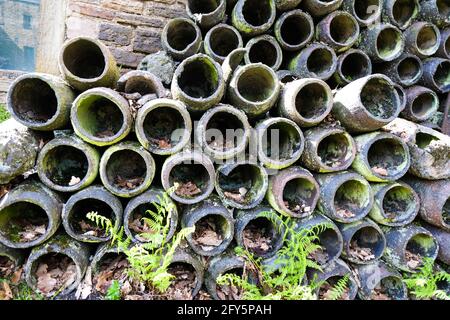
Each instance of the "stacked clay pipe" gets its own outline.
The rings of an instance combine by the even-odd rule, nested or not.
[[[74,291],[86,275],[91,277],[106,254],[119,254],[106,245],[110,238],[81,233],[77,225],[91,210],[112,219],[116,227],[123,226],[135,244],[142,241],[129,224],[159,201],[161,193],[168,191],[174,204],[169,238],[181,228],[209,224],[219,236],[214,246],[201,243],[191,234],[173,262],[191,265],[196,275],[193,297],[203,288],[213,299],[219,299],[216,280],[221,273],[242,271],[245,262],[234,254],[233,248],[245,245],[248,232],[260,232],[270,239],[266,249],[252,252],[272,264],[283,242],[277,227],[259,214],[270,210],[293,219],[298,230],[329,222],[333,227],[318,235],[327,255],[320,263],[323,270],[308,270],[308,278],[334,282],[348,274],[350,281],[348,299],[371,299],[376,287],[392,299],[409,299],[401,274],[418,271],[408,263],[408,253],[435,260],[437,267],[450,264],[450,137],[441,132],[450,85],[450,3],[445,0],[233,0],[187,0],[187,16],[169,20],[161,35],[162,51],[146,57],[137,70],[121,74],[109,49],[97,40],[82,37],[69,40],[60,51],[60,76],[33,73],[21,76],[10,86],[7,106],[13,118],[0,126],[0,183],[14,186],[0,201],[0,255],[18,265],[24,262],[27,283],[36,291],[36,264],[49,253],[71,258],[76,266],[76,280],[59,295],[67,295]],[[31,241],[17,241],[20,221],[45,221],[45,232]],[[354,255],[354,246],[370,249],[370,255]],[[231,142],[222,138],[229,129],[236,133]]]

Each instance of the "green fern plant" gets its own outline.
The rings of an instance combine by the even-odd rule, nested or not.
[[[260,213],[260,216],[269,219],[277,227],[279,232],[283,232],[283,236],[284,246],[279,250],[277,260],[273,263],[281,267],[277,270],[270,271],[263,266],[260,258],[256,258],[249,252],[242,248],[236,248],[236,254],[242,257],[246,262],[246,271],[242,277],[232,274],[225,274],[218,277],[217,282],[220,285],[231,285],[240,288],[243,293],[242,298],[245,300],[313,300],[317,299],[315,291],[322,284],[314,282],[308,286],[303,284],[307,269],[310,268],[321,270],[320,266],[316,263],[307,257],[312,253],[321,248],[317,243],[319,239],[318,235],[325,230],[331,227],[329,224],[323,224],[307,229],[296,230],[295,225],[295,221],[290,218],[282,217],[271,211]],[[257,281],[251,279],[256,275]]]
[[[348,288],[350,277],[348,274],[346,275],[340,279],[338,281],[332,288],[329,292],[328,295],[327,300],[338,300],[342,298],[346,292]]]
[[[450,300],[450,295],[444,291],[440,290],[438,286],[439,282],[448,282],[450,285],[450,274],[444,271],[436,271],[433,259],[427,258],[423,258],[423,266],[419,268],[417,273],[409,274],[403,274],[403,280],[406,285],[412,294],[419,299],[427,299]]]
[[[110,286],[107,291],[105,298],[107,300],[120,300],[121,298],[121,290],[120,292],[121,287],[119,281],[117,280],[113,280]]]

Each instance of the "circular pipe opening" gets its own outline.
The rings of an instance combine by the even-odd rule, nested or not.
[[[261,39],[251,45],[249,51],[248,55],[250,63],[262,63],[270,67],[275,67],[278,61],[279,57],[279,53],[276,46],[275,42],[273,43],[265,39]]]
[[[445,90],[446,87],[450,85],[450,61],[442,61],[437,68],[433,76],[435,82],[440,89]]]
[[[49,225],[49,220],[45,210],[38,205],[25,201],[22,201],[11,204],[0,211],[0,233],[2,237],[13,243],[26,243],[38,240],[44,236]]]
[[[15,270],[16,266],[14,261],[8,257],[3,255],[1,256],[0,257],[0,278],[4,279],[5,278],[9,277]]]
[[[438,35],[439,30],[433,25],[424,25],[418,33],[416,41],[417,46],[421,53],[427,55],[431,55],[435,53],[438,48],[439,44],[439,33]]]
[[[219,78],[218,71],[213,62],[205,58],[198,58],[186,63],[178,76],[178,83],[181,90],[188,96],[198,99],[204,99],[213,95],[217,90],[219,86]]]
[[[91,95],[80,101],[77,107],[76,117],[77,117],[79,126],[87,133],[92,136],[100,139],[113,137],[119,133],[122,128],[124,121],[124,117],[122,111],[114,102],[107,98],[99,95]]]
[[[105,167],[106,174],[106,178],[109,184],[120,190],[133,190],[142,185],[146,177],[147,171],[146,163],[143,157],[138,153],[129,149],[124,150],[120,150],[113,153],[108,160]]]
[[[297,112],[305,119],[311,119],[320,118],[328,110],[329,100],[328,92],[326,88],[323,84],[315,83],[309,83],[300,89],[296,96],[295,103]]]
[[[235,115],[228,112],[217,112],[211,117],[207,123],[205,132],[207,145],[216,151],[225,152],[234,149],[243,143],[245,139],[243,133],[245,129],[241,120]]]
[[[63,62],[65,67],[74,75],[79,78],[86,79],[94,79],[100,77],[106,69],[106,59],[101,48],[93,42],[86,39],[80,39],[71,43],[64,49],[63,56]]]
[[[209,45],[214,54],[224,59],[234,50],[240,47],[240,40],[238,34],[232,29],[228,27],[217,27],[211,31],[209,42]]]
[[[108,234],[106,234],[105,229],[99,227],[92,221],[85,216],[90,212],[95,212],[100,215],[107,218],[112,221],[114,226],[115,220],[115,216],[112,209],[109,204],[103,201],[98,199],[91,198],[89,199],[83,199],[77,202],[69,213],[68,217],[68,221],[71,228],[74,233],[78,235],[94,237],[102,239],[108,238]]]
[[[191,244],[201,249],[202,251],[209,252],[214,250],[223,243],[228,232],[229,226],[228,222],[223,216],[216,214],[209,214],[199,219],[195,224],[195,231],[192,235],[192,239]]]
[[[399,62],[397,66],[397,73],[401,81],[405,83],[412,83],[416,81],[421,76],[422,72],[422,66],[420,60],[415,57],[406,57]]]
[[[158,97],[159,89],[153,81],[143,76],[134,76],[132,77],[126,81],[124,88],[124,92],[130,94],[134,93],[138,93],[142,96],[148,95],[151,94],[156,94]]]
[[[405,295],[404,286],[400,278],[396,276],[387,276],[382,279],[374,288],[371,295],[370,300],[399,300],[404,299]]]
[[[332,276],[326,279],[325,279],[324,283],[320,286],[318,296],[319,300],[330,300],[333,295],[334,290],[339,281],[340,281],[345,277],[343,276]],[[343,293],[339,296],[337,300],[349,300],[350,296],[350,289],[348,285],[347,285]]]
[[[97,264],[97,270],[93,270],[95,273],[93,279],[92,278],[93,287],[97,291],[104,295],[106,294],[111,285],[113,280],[121,280],[127,278],[127,270],[129,267],[129,263],[127,258],[125,254],[121,253],[113,252],[105,253]]]
[[[241,300],[241,297],[243,292],[242,288],[234,287],[236,286],[224,285],[216,285],[216,293],[220,300]],[[244,269],[242,268],[233,268],[221,274],[222,275],[233,274],[239,277],[240,278],[242,278],[244,274]]]
[[[404,255],[408,269],[415,270],[423,266],[424,262],[424,258],[433,258],[436,256],[438,248],[435,240],[432,236],[423,233],[419,233],[410,238],[406,246],[405,250]]]
[[[406,187],[402,186],[395,186],[387,191],[384,196],[382,201],[382,205],[384,216],[389,219],[393,221],[401,221],[405,219],[408,219],[415,210],[417,205],[415,201],[415,197],[412,190]]]
[[[398,103],[400,102],[397,98],[396,92],[392,84],[383,78],[370,78],[364,86],[361,91],[360,96],[361,101],[366,110],[373,116],[378,118],[385,119],[389,119],[396,115],[399,108]]]
[[[289,123],[285,122],[277,122],[270,125],[263,133],[263,141],[267,142],[262,147],[263,152],[266,157],[274,161],[282,161],[291,160],[296,153],[302,148],[302,137],[297,129]]]
[[[207,14],[215,11],[218,7],[221,1],[217,0],[189,0],[188,3],[188,7],[191,13],[196,14]]]
[[[349,82],[350,82],[368,75],[371,73],[371,63],[367,56],[357,52],[353,52],[345,56],[341,63],[340,70],[343,77]]]
[[[48,151],[44,156],[43,161],[44,173],[51,182],[59,186],[72,186],[77,184],[84,180],[88,172],[89,162],[84,152],[74,147],[66,145],[60,145]]]
[[[380,1],[378,0],[355,0],[354,3],[354,11],[358,19],[364,21],[368,20],[377,15],[379,11]],[[375,11],[375,7],[377,8]]]
[[[294,46],[299,46],[307,42],[310,38],[313,32],[309,21],[304,14],[295,14],[287,17],[283,22],[280,28],[281,37],[283,41],[289,45]]]
[[[169,23],[167,30],[167,39],[168,45],[172,48],[177,51],[182,51],[189,47],[193,43],[194,43],[197,38],[197,31],[192,23],[188,21],[184,20],[177,20]]]
[[[343,219],[347,219],[359,216],[360,215],[367,210],[367,206],[369,205],[370,201],[370,187],[360,181],[356,180],[348,180],[339,186],[334,196],[334,206],[336,215]]]
[[[319,77],[325,76],[329,73],[332,68],[334,63],[333,59],[333,55],[328,48],[315,48],[310,54],[307,60],[307,69],[311,72],[315,74]]]
[[[415,98],[412,104],[411,110],[414,115],[418,118],[426,118],[428,117],[437,110],[437,106],[439,102],[436,96],[433,94],[429,92],[423,92]]]
[[[424,149],[428,147],[433,141],[438,141],[440,140],[436,137],[427,133],[419,132],[416,134],[415,143],[420,149]]]
[[[143,122],[143,128],[144,134],[147,140],[152,147],[158,149],[170,149],[179,144],[183,136],[173,133],[175,132],[187,130],[185,125],[185,121],[180,112],[173,108],[167,107],[158,107],[147,113]]]
[[[138,206],[133,210],[129,216],[128,224],[128,228],[133,238],[137,239],[139,241],[144,243],[150,241],[146,235],[154,234],[154,232],[150,225],[142,218],[147,218],[151,220],[151,216],[149,215],[148,211],[154,212],[158,212],[156,205],[153,203],[143,203]]]
[[[319,239],[313,242],[321,247],[320,248],[311,253],[308,257],[310,259],[322,266],[325,265],[332,260],[337,257],[341,254],[341,250],[340,237],[335,229],[325,229],[324,231],[320,232],[317,236]]]
[[[174,278],[165,295],[173,299],[178,300],[193,300],[193,292],[197,284],[197,274],[195,269],[193,265],[189,263],[183,262],[174,262],[169,265],[167,272],[173,276]]]
[[[375,260],[381,256],[385,248],[383,237],[379,230],[371,226],[365,226],[356,231],[350,240],[349,247],[349,257],[359,261],[367,262]]]
[[[314,203],[317,198],[319,191],[316,187],[316,185],[309,180],[304,178],[296,178],[287,182],[283,189],[283,201],[286,208],[290,211],[297,215],[303,215],[308,214],[312,212]]]
[[[382,29],[378,35],[376,43],[376,49],[380,58],[387,61],[395,58],[402,50],[402,34],[396,29],[391,27],[387,27]]]
[[[270,1],[253,0],[246,0],[243,7],[242,12],[243,17],[246,22],[251,25],[255,27],[261,26],[269,22],[272,16],[272,10]]]
[[[392,8],[392,16],[395,22],[399,27],[403,27],[407,26],[419,11],[417,0],[396,0]]]
[[[54,117],[58,110],[58,100],[54,91],[48,83],[38,78],[26,78],[16,84],[12,89],[12,93],[11,108],[15,115],[21,120],[25,122],[30,122],[45,123]]]
[[[277,239],[279,235],[277,232],[276,228],[270,220],[261,216],[260,218],[254,219],[249,222],[244,229],[242,235],[244,245],[246,249],[255,254],[259,256],[263,256],[274,250],[274,246]]]
[[[186,198],[194,198],[203,194],[207,189],[210,182],[210,178],[209,174],[207,170],[202,164],[198,163],[181,163],[174,166],[170,172],[169,177],[169,185],[177,185],[175,192],[179,197]]]
[[[450,14],[450,4],[448,0],[437,0],[436,2],[438,10],[439,13],[444,16],[448,17]]]
[[[335,15],[331,21],[329,28],[331,38],[337,43],[341,45],[348,45],[353,43],[359,32],[358,26],[356,22],[350,15],[344,14]]]
[[[367,160],[370,167],[374,173],[380,176],[387,177],[393,176],[402,171],[407,160],[408,150],[405,150],[405,146],[395,139],[387,138],[376,140],[370,147],[367,152]]]
[[[325,138],[321,140],[317,148],[317,154],[322,164],[328,167],[334,168],[338,167],[345,166],[348,161],[352,158],[353,152],[352,143],[349,138],[345,133],[335,133],[325,137]]]
[[[260,103],[267,100],[271,98],[276,88],[276,82],[279,80],[274,78],[272,73],[264,68],[256,67],[245,70],[240,76],[238,80],[237,87],[239,94],[245,99],[251,102]]]

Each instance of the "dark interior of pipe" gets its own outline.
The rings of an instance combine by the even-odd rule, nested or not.
[[[261,68],[255,68],[257,67],[246,70],[242,73],[239,79],[237,84],[238,90],[242,97],[251,102],[261,102],[269,99],[272,95],[275,89],[277,80],[273,76],[268,70]]]
[[[436,50],[432,50],[438,45],[438,35],[433,27],[434,26],[427,25],[427,26],[422,27],[417,36],[417,45],[419,49],[423,52],[426,52],[431,51],[430,53],[435,51]]]
[[[358,26],[355,21],[345,14],[337,15],[332,19],[329,29],[332,39],[339,44],[346,45],[353,42],[358,32]]]
[[[379,55],[382,59],[389,59],[394,56],[396,56],[402,47],[402,34],[398,30],[391,27],[388,27],[382,30],[381,30],[377,38],[376,45],[377,50]]]
[[[244,246],[251,252],[258,255],[263,255],[273,250],[273,246],[278,236],[276,228],[272,222],[268,219],[264,217],[262,217],[255,219],[251,220],[246,226],[243,231],[243,238]]]
[[[181,90],[190,97],[197,98],[207,98],[213,95],[216,91],[219,85],[219,76],[218,71],[212,61],[205,58],[199,58],[184,65],[184,68],[178,76],[178,83]]]
[[[37,78],[32,79],[28,78],[23,80],[12,89],[12,107],[17,116],[24,121],[31,122],[44,123],[50,120],[57,112],[58,102],[54,91],[47,83]]]
[[[11,275],[11,273],[15,271],[15,262],[7,256],[1,255],[0,258],[0,278],[4,278],[3,279],[10,275]]]
[[[250,202],[260,191],[262,187],[262,182],[260,169],[256,166],[249,164],[242,164],[233,169],[228,175],[226,175],[219,171],[219,187],[227,198],[230,198],[235,201],[244,204]]]
[[[114,225],[115,217],[112,209],[109,204],[103,201],[98,199],[91,198],[81,200],[76,203],[69,214],[69,223],[73,231],[74,232],[79,235],[90,235],[96,237],[106,237],[105,229],[99,227],[92,221],[85,216],[91,212],[95,212],[100,215],[109,219]]]
[[[144,158],[137,152],[127,149],[125,150],[120,150],[113,153],[106,164],[106,176],[109,183],[117,188],[125,190],[130,190],[138,188],[145,180],[147,172],[147,167]]]
[[[297,77],[293,74],[286,74],[286,75],[280,78],[280,82],[284,84],[286,84],[290,82],[294,81],[298,79],[298,77]]]
[[[121,129],[124,121],[124,117],[119,107],[112,101],[102,96],[92,95],[80,102],[77,109],[78,124],[88,134],[97,138],[106,138],[115,136]]]
[[[381,171],[384,170],[386,171],[386,176],[394,175],[403,170],[404,165],[407,160],[408,150],[406,150],[400,142],[396,140],[387,138],[375,141],[370,147],[367,154],[367,159],[368,163],[372,170],[382,175]]]
[[[329,296],[331,292],[330,291],[336,288],[336,286],[339,282],[343,280],[344,276],[332,276],[328,278],[327,278],[319,288],[319,300],[329,300],[330,298]],[[345,289],[343,293],[336,299],[338,300],[347,300],[350,288],[349,290],[349,283],[347,280],[346,284],[347,284]]]
[[[372,78],[365,84],[361,91],[360,96],[361,101],[366,110],[376,117],[383,119],[389,119],[395,115],[400,107],[399,104],[400,101],[396,98],[396,94],[395,89],[388,81],[380,78]]]
[[[199,219],[195,224],[195,231],[192,235],[192,239],[194,244],[199,247],[205,251],[211,251],[213,250],[222,244],[226,237],[230,227],[228,222],[222,215],[216,214],[209,214]],[[207,241],[204,240],[206,234],[208,237]],[[210,243],[211,237],[214,241],[214,243]]]
[[[370,64],[369,66],[370,60],[365,56],[357,52],[354,52],[347,55],[342,62],[341,67],[341,71],[342,75],[346,80],[350,82],[368,75],[370,74]]]
[[[0,211],[0,234],[11,242],[20,243],[25,243],[36,240],[42,237],[49,224],[48,216],[43,208],[30,202],[20,201],[22,202],[17,202],[6,207]]]
[[[420,62],[417,58],[411,57],[407,57],[403,59],[402,59],[397,66],[397,72],[400,79],[405,82],[413,81],[418,78],[419,75],[420,77],[421,71],[421,66]]]
[[[65,145],[61,145],[52,149],[47,153],[45,155],[43,161],[44,172],[48,179],[58,186],[70,186],[74,177],[81,180],[80,181],[84,179],[88,171],[88,160],[85,154],[81,150],[71,146]]]
[[[261,63],[265,64],[270,67],[274,67],[276,65],[278,57],[278,52],[274,44],[267,40],[262,39],[252,45],[249,51],[249,58],[251,63]]]
[[[357,180],[348,180],[339,186],[334,196],[334,203],[335,211],[339,214],[340,210],[349,211],[353,216],[358,216],[361,212],[366,210],[370,200],[370,195],[369,186],[368,186]]]
[[[433,141],[438,141],[440,140],[436,137],[426,133],[420,132],[416,134],[416,139],[415,137],[416,144],[419,148],[424,149],[430,145]]]
[[[317,148],[317,154],[320,158],[323,164],[329,167],[339,167],[345,165],[349,158],[352,152],[349,140],[345,134],[341,133],[337,133],[330,135],[326,136],[323,140],[321,140]]]
[[[167,272],[175,277],[168,289],[167,294],[168,296],[172,296],[178,300],[192,300],[192,292],[195,288],[197,283],[197,276],[196,271],[193,265],[189,263],[183,262],[174,262],[169,265]]]
[[[314,200],[316,198],[319,191],[316,187],[310,180],[303,178],[296,178],[289,181],[285,186],[283,190],[283,200],[286,206],[289,210],[298,214],[306,213],[311,213]]]
[[[243,16],[246,22],[255,27],[261,26],[269,21],[272,15],[271,5],[269,1],[253,0],[246,0],[242,10]]]
[[[151,80],[142,76],[134,76],[136,77],[132,77],[126,82],[124,92],[127,93],[138,93],[142,96],[144,96],[150,94],[157,94],[157,88],[154,82]]]
[[[159,149],[169,149],[177,145],[182,137],[178,132],[185,129],[185,123],[183,117],[176,109],[169,107],[160,107],[154,109],[147,114],[143,123],[143,128],[146,139],[147,139],[152,147]]]
[[[383,242],[383,238],[378,230],[371,226],[366,226],[361,228],[357,231],[355,233],[352,237],[350,241],[355,243],[357,247],[362,248],[366,248],[370,249],[373,254],[374,254],[376,258],[381,256],[385,248]]]
[[[385,296],[384,299],[395,300],[404,299],[405,294],[402,282],[400,278],[395,276],[390,276],[382,278],[375,288],[377,289],[378,293]],[[376,294],[372,294],[372,300],[381,300]]]
[[[331,260],[337,257],[340,253],[339,247],[340,249],[341,245],[339,242],[339,238],[336,230],[330,228],[326,229],[318,234],[318,239],[317,244],[322,247],[321,252],[324,258],[320,259],[314,259],[319,265],[323,265],[327,263]]]
[[[326,88],[324,85],[317,83],[308,83],[297,93],[295,102],[297,111],[303,118],[308,119],[313,119],[321,117],[327,110],[327,106],[329,105],[329,99]]]
[[[36,260],[33,264],[31,270],[31,274],[34,279],[33,280],[37,287],[41,291],[45,291],[46,294],[50,295],[54,295],[66,289],[70,286],[73,285],[77,278],[76,276],[67,279],[63,279],[65,274],[75,272],[76,268],[75,263],[72,258],[67,255],[62,253],[57,253],[51,252],[43,255]],[[61,272],[63,275],[60,280],[61,281],[56,281],[52,291],[47,292],[48,283],[48,277],[44,276],[39,276],[37,273],[39,269],[38,268],[43,265],[47,265],[46,272],[47,274],[52,272]],[[63,282],[58,288],[58,282]],[[50,279],[53,278],[49,276]]]
[[[400,221],[404,218],[407,218],[414,211],[416,207],[415,198],[411,190],[403,186],[395,186],[387,191],[382,201],[382,206],[385,216],[389,219],[396,221]]]
[[[443,90],[447,90],[450,85],[450,61],[443,61],[438,66],[434,75],[434,80],[439,87],[445,89]]]
[[[446,224],[450,224],[450,196],[445,203],[442,209],[442,215],[443,219]]]
[[[418,117],[424,117],[429,114],[430,114],[430,111],[437,110],[437,105],[439,102],[437,98],[432,94],[428,92],[425,92],[416,97],[417,98],[413,101],[412,108],[412,113]]]
[[[133,210],[129,216],[128,224],[128,228],[132,235],[137,239],[142,242],[147,242],[150,240],[145,236],[150,234],[150,235],[155,233],[148,224],[142,219],[145,218],[150,220],[154,220],[153,219],[150,212],[158,213],[158,209],[155,204],[156,203],[143,203],[139,205]],[[165,226],[171,221],[168,221],[169,215],[165,215],[163,222],[163,226]]]
[[[167,42],[170,47],[178,51],[183,51],[196,40],[197,36],[197,32],[195,28],[191,23],[184,21],[175,21],[177,22],[172,22],[169,26],[167,30]]]
[[[444,16],[448,17],[450,14],[450,1],[448,0],[437,0],[436,2],[438,9],[439,13]]]
[[[436,282],[437,289],[440,290],[444,291],[447,295],[450,295],[450,281],[445,279],[444,279]]]
[[[307,19],[304,15],[291,15],[285,19],[281,26],[280,32],[283,40],[285,42],[289,45],[293,45],[293,46],[301,44],[306,41],[313,31]]]
[[[217,0],[188,0],[188,4],[190,11],[194,14],[205,14],[210,13],[216,10],[219,5],[221,1]]]
[[[392,8],[392,15],[397,24],[401,26],[406,26],[411,20],[414,16],[414,15],[418,13],[419,8],[417,6],[416,0],[396,0]]]
[[[378,8],[380,5],[380,0],[355,0],[354,3],[354,10],[357,17],[361,20],[367,20],[377,13]]]
[[[448,58],[450,55],[450,34],[445,40],[444,49],[445,47],[445,52]]]
[[[277,161],[281,161],[290,160],[298,150],[300,150],[302,141],[301,137],[298,131],[292,126],[288,123],[282,122],[271,124],[263,134],[263,141],[267,141],[267,144],[263,145],[263,150],[265,155],[272,160]]]
[[[66,68],[74,75],[83,79],[93,79],[101,76],[105,70],[106,66],[106,59],[101,49],[94,43],[90,41],[81,39],[71,44],[65,48],[63,55],[63,61]]]
[[[217,28],[211,33],[210,40],[210,47],[215,54],[223,58],[227,57],[231,52],[239,47],[239,39],[237,34],[233,30],[229,28],[224,27],[222,28]]]
[[[406,250],[415,255],[417,255],[421,258],[430,258],[434,256],[436,252],[437,248],[437,244],[435,238],[426,234],[420,233],[409,239],[406,246]],[[420,267],[421,265],[417,266]]]
[[[313,50],[307,60],[307,67],[309,71],[315,74],[319,77],[323,76],[329,73],[333,65],[333,56],[329,49],[325,48],[317,48]]]
[[[176,192],[178,196],[185,198],[192,198],[201,195],[206,189],[211,182],[209,174],[205,167],[201,164],[197,163],[182,163],[173,167],[170,173],[169,178],[169,182],[172,187],[177,182],[179,186]]]
[[[129,261],[128,263],[127,256],[123,253],[119,253],[116,251],[114,252],[108,252],[103,255],[100,259],[97,264],[97,270],[93,270],[93,272],[97,275],[99,274],[98,273],[107,271],[112,269],[112,264],[116,263],[119,264],[126,263],[126,265],[123,271],[125,272],[126,269],[129,265]],[[93,280],[93,284],[96,285],[98,280],[97,277],[94,276]],[[122,268],[118,266],[117,266],[112,270],[117,271],[115,270]],[[115,271],[112,277],[116,276],[117,274]]]
[[[206,126],[206,132],[205,130],[207,144],[213,149],[219,151],[226,151],[234,149],[242,143],[244,139],[244,126],[241,120],[236,116],[228,112],[218,112],[211,117]]]

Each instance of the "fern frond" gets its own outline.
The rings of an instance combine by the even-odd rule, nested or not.
[[[328,299],[331,300],[338,300],[343,297],[348,287],[349,281],[349,276],[348,274],[346,275],[340,279],[338,281],[333,287],[330,292],[329,295]]]

